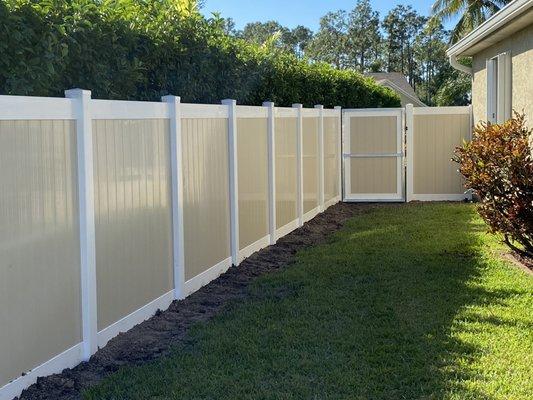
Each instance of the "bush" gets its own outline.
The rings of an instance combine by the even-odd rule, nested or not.
[[[240,103],[258,105],[267,99],[285,107],[299,101],[306,106],[321,103],[328,107],[339,105],[345,107],[394,107],[400,104],[399,97],[392,91],[353,71],[339,71],[328,65],[311,63],[268,47],[254,45],[225,35],[221,18],[206,19],[197,12],[184,12],[176,4],[188,2],[172,0],[116,0],[111,2],[98,0],[4,0],[0,6],[0,94],[62,96],[65,89],[79,87],[92,90],[94,98],[152,100],[157,101],[165,94],[179,94],[185,102],[217,103],[223,98],[236,98]]]
[[[532,131],[526,127],[524,121],[525,117],[515,113],[515,117],[502,124],[480,124],[475,128],[472,141],[456,149],[454,160],[460,163],[460,172],[466,179],[466,185],[477,193],[481,199],[478,209],[481,215],[488,224],[492,232],[503,234],[505,242],[514,249],[533,257],[533,150],[530,142]],[[519,243],[522,248],[518,248],[514,243]]]

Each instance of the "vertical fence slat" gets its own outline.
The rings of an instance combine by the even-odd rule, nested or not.
[[[413,155],[414,149],[414,113],[412,104],[407,104],[405,108],[406,122],[406,126],[405,128],[407,132],[406,137],[406,153],[407,167],[406,171],[407,175],[406,184],[406,201],[410,202],[412,199],[414,191],[414,172],[413,163],[414,159]]]
[[[171,193],[172,209],[173,265],[174,287],[174,299],[180,299],[184,298],[185,262],[184,255],[183,198],[182,139],[180,97],[171,95],[162,97],[162,101],[168,104],[170,112],[170,146],[171,168]]]
[[[303,104],[294,104],[291,106],[297,109],[297,176],[298,198],[297,205],[299,225],[301,227],[303,224],[303,211],[304,207],[303,202],[303,148],[303,117],[302,112]]]
[[[229,176],[230,210],[231,254],[232,258],[232,263],[237,266],[240,262],[239,255],[239,221],[238,198],[238,180],[237,127],[236,100],[230,99],[224,99],[221,104],[229,106],[228,121],[228,140],[229,162]]]
[[[319,114],[318,131],[318,175],[319,209],[320,212],[324,210],[324,126],[323,105],[315,105],[315,108],[318,109]]]
[[[342,147],[343,139],[342,134],[343,136],[342,123],[342,106],[335,106],[334,109],[338,111],[338,115],[337,138],[337,151],[338,155],[337,162],[338,166],[337,167],[338,191],[337,195],[339,196],[340,201],[343,197],[343,187],[342,183],[343,179],[342,162]]]
[[[95,225],[94,191],[92,123],[90,107],[91,99],[91,91],[78,89],[65,90],[65,96],[76,101],[77,170],[78,179],[79,213],[80,245],[81,271],[81,302],[83,351],[82,358],[87,361],[97,350],[98,346],[97,333],[97,303],[96,270]]]
[[[277,239],[276,236],[276,204],[275,165],[275,113],[274,102],[264,102],[263,106],[268,108],[268,125],[267,129],[268,151],[268,179],[269,201],[269,226],[270,244],[275,244]]]

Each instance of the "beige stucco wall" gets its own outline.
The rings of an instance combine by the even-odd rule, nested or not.
[[[475,123],[487,119],[486,111],[487,109],[487,81],[486,60],[507,51],[511,51],[512,61],[512,108],[520,112],[524,111],[529,121],[533,121],[533,25],[530,26],[510,36],[498,43],[480,52],[473,57],[473,76],[472,99],[474,118]]]

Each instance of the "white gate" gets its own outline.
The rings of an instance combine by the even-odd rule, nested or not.
[[[405,200],[404,188],[405,184],[404,150],[403,108],[381,109],[349,109],[343,110],[343,152],[344,174],[344,201],[372,202],[377,201],[401,202]]]

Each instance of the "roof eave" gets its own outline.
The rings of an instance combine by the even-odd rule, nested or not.
[[[395,84],[391,81],[387,79],[383,79],[382,82],[387,82],[391,87],[392,85],[391,89],[395,90],[402,93],[404,95],[410,99],[419,106],[423,107],[427,107],[428,106],[419,99],[411,94],[407,92],[397,85]]]
[[[477,44],[481,42],[491,34],[512,21],[518,16],[525,12],[530,8],[533,7],[533,0],[515,0],[510,3],[462,39],[447,50],[447,55],[450,59],[465,56],[472,56],[472,54],[468,54],[468,50]]]

